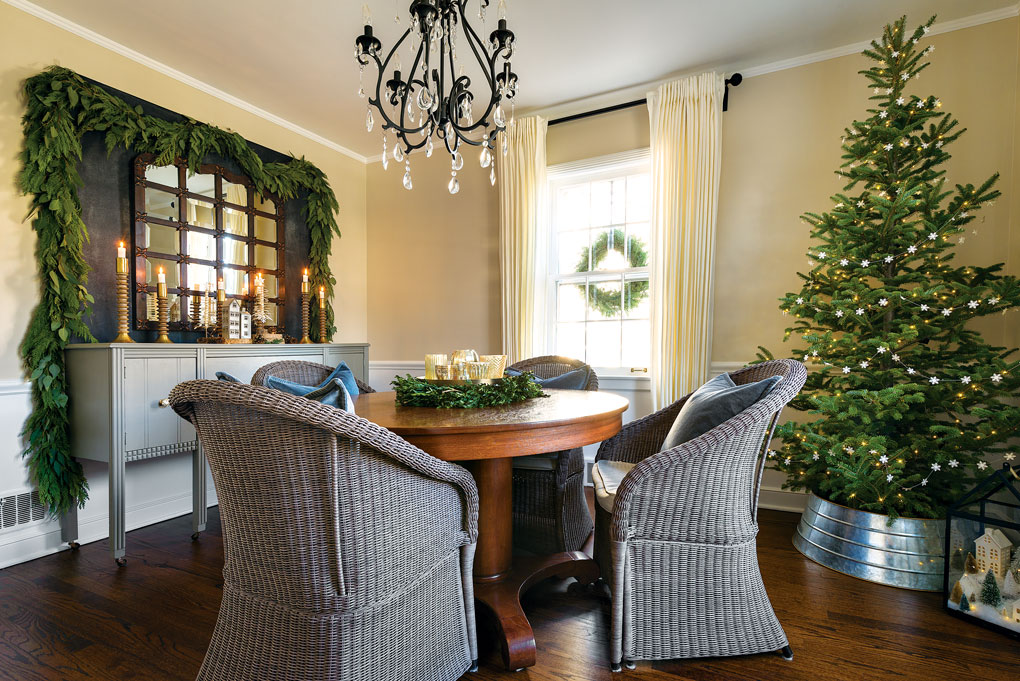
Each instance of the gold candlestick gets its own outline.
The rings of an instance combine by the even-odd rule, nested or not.
[[[301,286],[301,322],[302,336],[300,342],[302,344],[310,344],[312,341],[309,336],[310,316],[309,306],[310,300],[310,284],[306,279]],[[307,279],[307,270],[305,276]]]
[[[116,279],[118,322],[118,336],[114,339],[114,343],[134,343],[129,334],[129,294],[128,271],[128,262],[126,257],[118,257],[116,265]]]
[[[327,343],[326,324],[325,296],[324,287],[320,287],[319,296],[319,343]]]
[[[202,325],[201,304],[202,298],[196,290],[191,294],[191,321],[193,328],[197,330]]]
[[[172,343],[168,336],[168,310],[167,287],[164,281],[157,284],[157,298],[158,320],[157,325],[158,335],[155,343]]]

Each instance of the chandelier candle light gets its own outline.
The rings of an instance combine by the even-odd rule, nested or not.
[[[129,334],[129,295],[128,272],[128,263],[124,241],[118,243],[116,265],[116,278],[118,321],[118,335],[115,339],[114,343],[134,343]]]
[[[409,26],[385,57],[381,59],[382,43],[373,33],[372,19],[366,5],[363,11],[365,32],[356,39],[355,57],[360,69],[361,85],[358,95],[369,100],[365,127],[370,133],[374,129],[376,112],[381,116],[383,135],[382,167],[387,168],[390,158],[405,165],[403,187],[412,189],[410,154],[423,148],[426,157],[431,157],[437,138],[451,156],[451,179],[447,187],[451,194],[459,193],[460,185],[457,174],[464,166],[461,144],[481,147],[479,161],[482,168],[490,168],[489,181],[494,186],[496,179],[493,151],[498,134],[506,129],[508,118],[504,104],[509,104],[512,122],[514,99],[518,92],[518,80],[509,63],[515,48],[515,35],[507,27],[505,0],[499,0],[497,28],[490,33],[488,43],[484,42],[468,21],[468,0],[414,0],[409,6]],[[481,115],[475,116],[476,93],[471,90],[472,83],[457,55],[458,27],[462,31],[472,55],[484,78],[479,96]],[[374,97],[365,93],[364,70],[372,62],[376,62],[377,74]],[[400,51],[405,42],[410,46],[411,69],[406,73],[402,71]],[[483,23],[489,0],[478,0],[478,17]],[[387,147],[390,129],[394,135],[392,151]],[[502,153],[508,152],[505,132],[502,137]]]

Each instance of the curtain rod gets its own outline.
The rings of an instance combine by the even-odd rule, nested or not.
[[[559,118],[549,121],[548,125],[550,126],[613,112],[637,106],[645,105],[647,101],[646,97],[628,102],[614,105],[590,111],[567,116]],[[742,75],[739,73],[735,73],[725,80],[725,88],[722,109],[724,112],[728,110],[728,94],[730,86],[737,87],[742,81]]]

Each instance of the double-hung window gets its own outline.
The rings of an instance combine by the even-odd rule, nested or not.
[[[636,152],[625,155],[549,168],[550,216],[547,229],[548,245],[545,316],[545,345],[552,353],[579,359],[604,372],[642,370],[648,367],[651,335],[649,293],[650,241],[650,184],[647,152]]]

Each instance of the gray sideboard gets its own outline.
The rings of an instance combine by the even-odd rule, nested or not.
[[[213,379],[219,370],[248,383],[258,367],[280,360],[302,360],[334,366],[344,360],[360,380],[368,382],[368,344],[242,344],[226,345],[204,344],[100,343],[68,345],[65,355],[69,382],[73,456],[109,464],[109,534],[112,557],[123,565],[126,551],[125,504],[125,464],[181,452],[192,452],[193,532],[205,530],[207,512],[205,456],[191,424],[178,417],[165,401],[171,389],[180,382],[197,379]],[[76,509],[63,518],[62,539],[75,547],[78,534]]]

